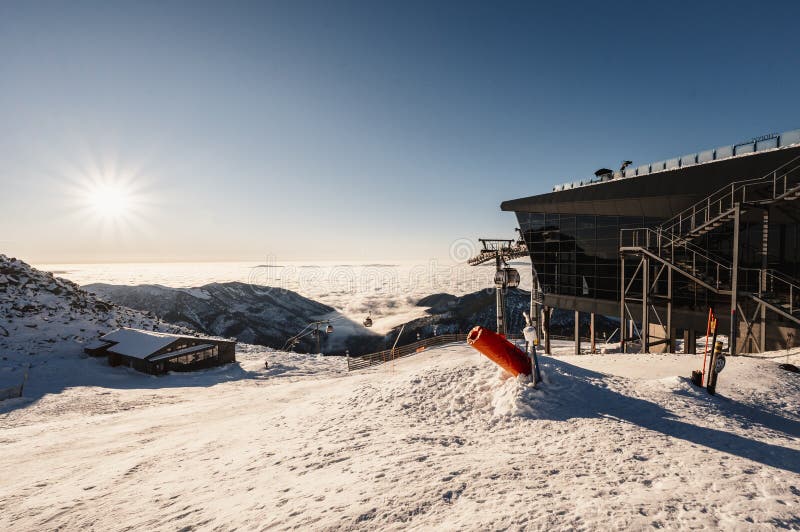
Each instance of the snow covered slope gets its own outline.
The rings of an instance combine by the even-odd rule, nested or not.
[[[283,354],[246,346],[240,366],[159,378],[130,373],[123,381],[88,359],[85,373],[95,375],[90,385],[74,386],[32,402],[24,399],[0,408],[0,530],[95,528],[99,530],[278,529],[605,529],[686,528],[740,530],[800,527],[800,378],[776,367],[788,357],[773,360],[737,357],[728,361],[715,398],[693,387],[686,378],[699,364],[699,357],[680,355],[625,355],[544,357],[547,382],[537,390],[522,380],[508,379],[492,363],[463,344],[433,350],[364,372],[346,374],[342,359]],[[787,359],[800,363],[797,351]]]
[[[22,261],[0,254],[0,388],[19,384],[26,366],[45,364],[53,357],[67,357],[75,361],[81,352],[83,344],[118,327],[133,327],[166,332],[190,332],[185,328],[167,324],[152,315],[100,301],[70,281],[58,278],[49,273],[37,270]]]
[[[80,348],[80,343],[90,339],[96,339],[99,332],[123,326],[167,331],[188,330],[168,325],[149,314],[101,301],[72,282],[35,269],[22,261],[0,254],[0,351],[20,352],[32,355],[57,350],[63,350],[68,346]]]

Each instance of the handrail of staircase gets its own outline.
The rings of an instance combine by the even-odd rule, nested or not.
[[[668,246],[671,244],[676,247],[683,248],[687,251],[699,255],[709,261],[722,266],[727,270],[731,270],[732,266],[729,259],[712,253],[705,249],[678,236],[661,230],[661,236],[664,240],[662,243],[662,247]]]
[[[650,250],[654,249],[658,250],[657,255],[662,256],[662,250],[666,250],[672,248],[683,248],[688,252],[698,256],[708,262],[713,264],[723,270],[732,271],[732,266],[728,260],[714,255],[702,248],[677,237],[670,233],[651,228],[637,228],[633,229],[620,229],[620,243],[621,247],[625,247],[625,233],[631,233],[631,247],[643,247]],[[638,237],[637,232],[645,232],[644,242],[640,244]]]
[[[674,257],[665,257],[662,253],[672,245],[685,248],[687,252],[694,255],[693,259],[699,258],[709,263],[716,271],[716,282],[718,288],[721,281],[732,281],[732,265],[723,259],[714,256],[699,247],[682,240],[678,242],[673,236],[651,228],[620,229],[620,247],[641,247],[669,262],[674,264]],[[747,283],[746,272],[752,272],[757,274],[756,281],[759,287],[754,291],[751,285],[746,287],[753,295],[762,293],[762,281],[768,293],[780,294],[779,298],[786,299],[789,313],[792,314],[800,308],[795,302],[796,298],[800,297],[800,283],[786,274],[773,269],[763,270],[751,268],[739,268],[744,275],[740,276],[737,285],[742,289]],[[631,235],[630,241],[625,243],[625,232]],[[776,290],[775,283],[781,284],[781,290]],[[643,239],[638,238],[643,231],[645,235]],[[688,272],[695,276],[696,272]],[[766,274],[766,278],[760,277]]]
[[[797,294],[800,295],[800,285],[797,280],[783,273],[773,269],[766,270],[767,277],[770,277],[786,285]]]
[[[736,181],[722,187],[705,198],[697,202],[661,224],[661,228],[676,233],[681,233],[683,220],[694,220],[697,214],[710,209],[712,205],[720,205],[720,215],[725,211],[721,208],[724,200],[730,199],[730,205],[726,210],[734,207],[736,193],[754,185],[762,185],[771,182],[777,184],[778,174],[785,168],[800,161],[799,155],[761,177],[744,180]],[[784,172],[781,178],[786,178],[791,172],[800,169],[800,164],[797,164]],[[678,231],[671,230],[676,226],[678,227]],[[746,199],[743,194],[742,200]]]
[[[794,314],[798,309],[796,298],[800,297],[800,285],[798,285],[796,280],[784,274],[773,269],[764,270],[765,278],[759,278],[764,280],[764,290],[762,291],[760,286],[757,292],[762,298],[771,293],[772,297],[776,298],[781,305],[785,304],[784,310],[788,310],[789,314]],[[780,291],[775,287],[776,283],[780,285]]]
[[[733,277],[732,266],[724,259],[716,258],[700,247],[692,245],[684,240],[679,241],[672,235],[649,228],[642,228],[638,229],[620,229],[620,248],[631,247],[643,249],[667,263],[687,273],[694,279],[700,279],[702,274],[713,276],[700,283],[717,290],[722,289],[725,284],[731,282]],[[675,251],[681,248],[690,255],[691,268],[683,266],[675,259]],[[630,246],[627,246],[625,241],[626,233],[631,233]],[[644,238],[639,238],[639,233],[635,233],[644,231]]]
[[[620,250],[629,247],[643,249],[654,256],[680,268],[695,277],[697,276],[695,266],[697,258],[707,262],[716,272],[716,286],[718,290],[722,282],[732,282],[732,266],[726,259],[716,258],[701,248],[675,235],[653,228],[620,229]],[[800,310],[800,281],[774,269],[740,268],[737,286],[754,298],[763,298],[770,294],[791,316]],[[674,247],[681,247],[692,255],[693,272],[675,263]],[[704,281],[707,286],[714,286],[714,281]],[[750,273],[756,274],[752,277],[747,277]]]

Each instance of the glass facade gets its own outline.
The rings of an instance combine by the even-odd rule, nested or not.
[[[620,291],[619,280],[619,230],[625,228],[637,228],[657,225],[662,220],[639,217],[531,213],[517,212],[517,217],[542,289],[546,293],[599,299],[618,300]]]
[[[655,218],[615,216],[534,213],[516,212],[519,224],[543,293],[615,301],[620,299],[620,259],[619,255],[620,229],[656,227],[663,221]],[[769,229],[768,252],[768,267],[796,279],[800,277],[800,223],[772,223]],[[740,237],[740,290],[757,290],[762,258],[761,253],[762,223],[742,221]],[[720,298],[678,275],[673,277],[675,305],[691,308],[704,308]],[[733,232],[731,223],[696,239],[694,243],[713,255],[729,261],[732,257]],[[630,280],[636,270],[636,260],[626,262],[626,278]],[[635,292],[641,291],[640,282],[634,280],[632,286]],[[658,282],[666,283],[665,278]]]
[[[213,347],[200,351],[168,359],[165,363],[165,366],[168,371],[185,371],[210,367],[218,364],[218,346]]]

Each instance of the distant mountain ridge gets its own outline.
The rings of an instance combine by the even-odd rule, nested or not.
[[[420,300],[417,305],[430,307],[427,311],[429,315],[413,320],[405,325],[404,335],[409,334],[423,338],[434,334],[465,333],[477,325],[494,329],[496,325],[496,294],[494,289],[486,289],[460,296],[444,293],[433,294]],[[525,325],[523,313],[530,311],[530,292],[514,288],[506,291],[506,327],[509,334],[520,334]],[[572,336],[574,332],[574,312],[556,309],[551,319],[551,334],[558,336]],[[597,337],[602,338],[603,333],[609,335],[618,327],[618,323],[608,317],[597,315],[595,323]],[[582,336],[588,336],[590,316],[586,313],[582,313],[579,329]],[[390,334],[396,334],[397,329]]]
[[[299,332],[312,320],[326,317],[336,312],[334,308],[288,290],[264,287],[238,282],[210,283],[196,288],[174,288],[157,285],[124,286],[96,283],[84,287],[102,299],[153,314],[168,322],[195,329],[206,334],[236,338],[240,341],[280,349],[289,337]],[[495,292],[492,288],[460,296],[444,293],[433,294],[420,299],[416,305],[427,308],[428,315],[406,323],[398,345],[404,345],[435,334],[466,333],[476,325],[492,328],[496,326]],[[330,337],[321,334],[321,349],[327,354],[343,355],[347,349],[354,356],[392,347],[400,330],[400,325],[385,335],[377,335],[353,322],[346,326],[335,324],[336,333]],[[525,325],[523,314],[530,309],[530,292],[510,288],[506,295],[507,331],[519,334]],[[551,321],[551,331],[556,335],[569,336],[573,334],[574,312],[556,310]],[[616,327],[615,321],[597,315],[596,326],[599,339],[604,331],[608,336]],[[299,352],[316,352],[316,338],[307,335],[295,348]],[[583,314],[581,320],[581,335],[588,335],[589,314]]]
[[[209,283],[198,288],[174,288],[157,285],[144,285],[130,286],[96,283],[83,287],[102,299],[143,311],[151,312],[168,322],[190,327],[209,334],[236,338],[243,342],[280,348],[289,336],[301,330],[311,320],[318,319],[335,311],[332,307],[307,298],[289,290],[271,288],[239,282]],[[301,350],[311,350],[314,346],[314,338],[308,337],[297,347]]]

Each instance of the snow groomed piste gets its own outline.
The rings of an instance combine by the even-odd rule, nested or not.
[[[0,301],[0,309],[11,313],[22,302],[39,306],[36,329],[15,321],[20,329],[0,338],[0,352],[15,364],[35,364],[23,398],[6,401],[0,414],[0,530],[119,528],[119,523],[146,530],[230,528],[475,530],[536,528],[640,530],[659,527],[738,530],[790,528],[797,522],[799,460],[800,380],[776,366],[777,360],[800,365],[798,349],[727,359],[724,398],[714,400],[679,376],[702,360],[702,354],[574,355],[572,342],[556,341],[541,362],[548,387],[537,390],[527,378],[511,378],[474,352],[464,333],[425,339],[428,348],[416,357],[420,344],[399,347],[367,361],[396,362],[390,370],[346,374],[343,358],[274,351],[257,345],[237,344],[237,365],[156,378],[133,371],[120,373],[96,359],[81,357],[78,343],[69,351],[47,351],[48,339],[66,335],[88,340],[117,321],[141,328],[166,327],[147,315],[128,309],[98,310],[90,293],[25,267],[26,286],[6,284],[15,297]],[[520,338],[485,329],[472,336],[525,366]],[[537,332],[527,319],[523,335],[533,356]],[[69,350],[69,341],[52,344]]]

